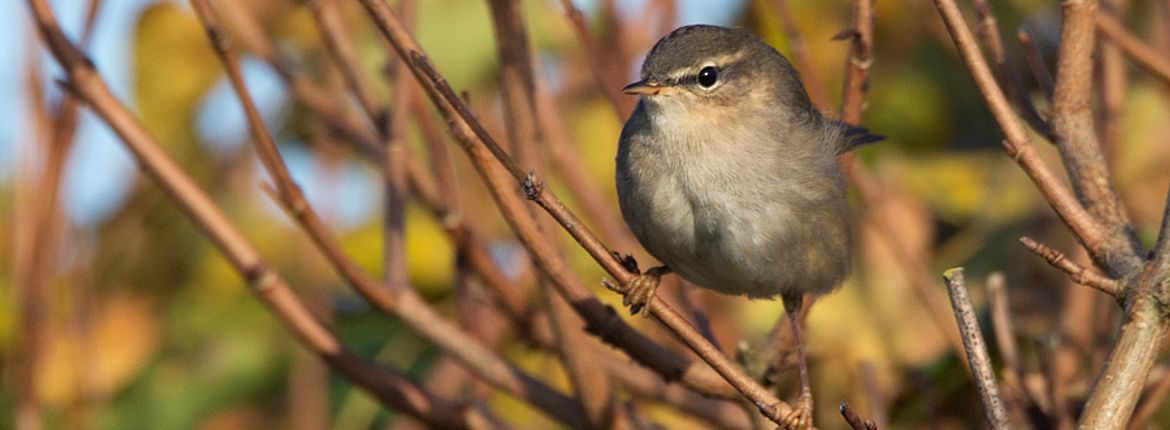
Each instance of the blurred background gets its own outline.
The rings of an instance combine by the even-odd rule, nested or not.
[[[53,131],[44,111],[62,101],[61,72],[39,43],[24,2],[0,2],[0,257],[0,354],[4,388],[0,395],[0,428],[15,428],[15,411],[31,392],[46,428],[387,428],[405,421],[317,363],[250,294],[232,267],[136,166],[113,132],[85,108],[56,175],[46,138]],[[841,290],[818,301],[809,315],[807,334],[820,427],[843,428],[834,406],[846,399],[868,418],[883,415],[896,428],[972,428],[983,418],[975,391],[947,336],[954,330],[945,295],[939,274],[948,267],[966,266],[982,321],[987,321],[984,278],[1003,272],[1025,385],[1060,379],[1069,406],[1082,400],[1117,325],[1117,307],[1107,296],[1072,283],[1016,242],[1029,235],[1084,261],[1075,242],[999,144],[1001,136],[930,2],[879,0],[875,10],[874,58],[863,125],[888,139],[859,151],[857,161],[876,194],[855,196],[855,271]],[[346,287],[302,233],[259,186],[268,179],[248,144],[247,124],[204,32],[185,1],[108,0],[101,1],[85,49],[118,97],[136,111],[165,148],[206,190],[351,349],[424,380],[442,354],[399,322],[380,315]],[[776,4],[787,3],[804,42],[808,62],[797,63],[821,109],[836,116],[850,44],[833,38],[851,25],[852,1],[576,1],[606,57],[604,67],[591,67],[559,1],[524,1],[541,90],[549,95],[570,155],[602,198],[611,223],[620,222],[613,186],[613,160],[623,112],[604,95],[635,79],[641,60],[653,42],[679,24],[706,23],[748,28],[790,56],[793,48]],[[382,178],[374,165],[350,147],[322,136],[311,112],[294,102],[279,74],[264,60],[246,55],[243,72],[295,178],[353,257],[371,274],[382,276]],[[1170,180],[1170,104],[1165,87],[1127,64],[1123,103],[1098,106],[1115,126],[1105,140],[1114,178],[1142,240],[1152,244]],[[467,97],[494,136],[504,139],[495,40],[487,3],[479,0],[419,0],[416,36],[441,72]],[[336,69],[327,66],[320,35],[308,8],[295,0],[255,0],[234,6],[256,20],[296,69],[326,88],[344,92]],[[413,202],[406,213],[410,281],[435,307],[456,318],[455,252],[440,222]],[[520,282],[531,282],[532,269],[463,154],[450,145],[459,200],[469,222],[487,237],[494,258]],[[1059,30],[1059,11],[1052,1],[992,0],[1012,62],[1043,115],[1047,96],[1022,57],[1015,31],[1027,28],[1050,67]],[[674,296],[700,304],[726,354],[763,337],[782,313],[782,304],[685,290]],[[340,2],[362,61],[372,74],[382,72],[390,57],[357,2]],[[1148,24],[1170,14],[1164,2],[1136,1],[1126,7],[1132,31],[1165,53],[1170,47],[1170,27]],[[506,336],[498,350],[527,370],[568,387],[556,356]],[[556,425],[509,396],[490,391],[488,402],[499,415],[524,429]],[[64,29],[76,42],[85,31],[89,1],[50,1]],[[565,254],[602,299],[620,308],[620,298],[599,286],[604,274],[582,251],[567,244]],[[674,428],[703,428],[701,423],[663,407],[647,407],[648,414]],[[578,209],[577,192],[553,171],[547,176],[553,189]],[[670,335],[649,319],[626,318],[650,336],[673,345]],[[1061,162],[1038,134],[1035,139],[1054,169]],[[419,128],[410,128],[410,145],[425,153]],[[652,259],[639,249],[619,249],[634,254],[647,268]],[[27,375],[34,387],[20,387],[18,375]],[[789,398],[794,391],[789,380],[780,392]],[[1170,407],[1159,416],[1170,423]]]

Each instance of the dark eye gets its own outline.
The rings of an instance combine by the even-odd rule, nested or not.
[[[708,66],[701,69],[698,75],[698,83],[704,88],[710,88],[716,84],[718,80],[718,69],[713,66]]]

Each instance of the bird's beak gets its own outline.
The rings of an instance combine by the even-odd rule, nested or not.
[[[651,79],[646,79],[629,84],[623,88],[623,93],[630,95],[655,95],[659,93],[662,88],[661,84],[657,80]]]

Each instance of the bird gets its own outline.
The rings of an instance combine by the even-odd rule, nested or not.
[[[637,275],[628,285],[622,302],[635,314],[650,304],[662,276],[672,272],[695,285],[715,292],[758,298],[782,298],[792,328],[800,371],[801,389],[796,409],[782,421],[789,428],[811,427],[812,404],[798,313],[805,293],[819,297],[839,287],[850,270],[850,233],[848,200],[839,155],[884,137],[826,117],[812,104],[796,69],[773,47],[746,30],[710,25],[691,25],[678,28],[659,40],[646,55],[638,81],[625,86],[623,93],[641,97],[621,132],[616,159],[616,185],[621,215],[646,251],[663,263]]]

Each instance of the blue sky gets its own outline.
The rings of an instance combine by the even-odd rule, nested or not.
[[[69,219],[80,227],[93,226],[112,214],[122,203],[134,173],[134,163],[113,134],[92,114],[85,110],[76,139],[76,146],[68,164],[62,197]],[[33,34],[26,3],[18,0],[0,1],[0,65],[0,110],[0,186],[10,186],[24,145],[28,142],[31,135],[24,112],[27,108],[24,72],[31,49],[36,49],[41,58],[48,58],[30,39]],[[88,52],[116,94],[124,101],[131,100],[131,39],[138,14],[154,0],[105,0],[103,4]],[[246,126],[230,88],[222,82],[211,93],[197,120],[204,137],[213,142],[239,142],[246,133]],[[340,195],[329,199],[340,202],[339,221],[351,225],[369,216],[376,207],[368,196],[377,195],[377,182],[367,169],[353,167],[344,171],[338,180],[345,184]],[[283,101],[283,89],[272,72],[259,63],[247,62],[244,67],[247,80],[265,115],[271,121],[278,121],[278,109]],[[700,23],[726,24],[738,14],[742,1],[716,3],[704,0],[681,0],[679,10],[681,24]],[[311,156],[297,151],[286,151],[285,155],[294,175],[305,187],[310,201],[322,201],[328,191],[315,189]],[[49,0],[67,34],[76,37],[82,26],[87,0]],[[55,100],[60,92],[50,83],[61,75],[59,69],[50,64],[44,71],[51,100]],[[645,0],[619,1],[620,11],[640,11]],[[588,12],[595,6],[595,2],[578,0],[577,5]]]

